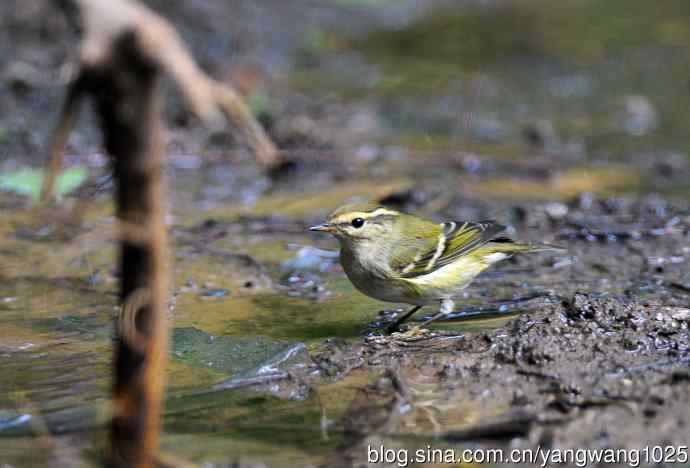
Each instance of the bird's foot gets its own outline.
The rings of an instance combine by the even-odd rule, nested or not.
[[[417,339],[426,336],[431,332],[427,329],[422,327],[422,325],[418,325],[408,329],[404,332],[397,332],[393,333],[393,336],[404,340]]]

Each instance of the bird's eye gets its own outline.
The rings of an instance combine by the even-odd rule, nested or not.
[[[364,219],[360,218],[356,218],[351,221],[352,226],[356,228],[361,228],[364,224],[365,223]]]

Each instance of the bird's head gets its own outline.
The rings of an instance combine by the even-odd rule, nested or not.
[[[309,228],[312,231],[332,233],[341,243],[351,244],[366,241],[375,241],[391,237],[395,230],[396,225],[401,216],[399,212],[376,205],[346,205],[333,212],[328,218],[326,222]]]

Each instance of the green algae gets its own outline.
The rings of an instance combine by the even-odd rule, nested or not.
[[[0,189],[11,191],[28,196],[34,201],[38,201],[45,175],[43,169],[37,169],[23,168],[11,172],[0,174]],[[61,197],[78,187],[84,182],[88,175],[87,169],[82,167],[76,167],[65,170],[58,175],[55,184],[55,192],[56,196]]]
[[[209,368],[217,373],[232,375],[244,373],[264,364],[272,358],[290,348],[293,344],[281,341],[268,340],[260,337],[244,337],[214,336],[192,327],[174,328],[171,335],[171,357],[191,366]]]
[[[309,343],[316,342],[329,337],[352,338],[357,337],[380,309],[383,303],[368,298],[357,292],[345,278],[337,278],[325,285],[335,293],[330,298],[320,301],[297,297],[291,297],[279,294],[262,294],[233,297],[217,302],[204,301],[194,296],[180,297],[178,304],[178,310],[175,320],[176,325],[196,327],[208,333],[229,336],[260,336],[278,340],[297,340]]]

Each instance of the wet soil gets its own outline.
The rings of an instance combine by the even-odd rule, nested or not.
[[[527,260],[500,269],[500,275],[477,280],[491,281],[493,290],[539,288],[551,291],[550,301],[535,304],[496,329],[447,334],[434,331],[415,339],[374,334],[346,350],[336,348],[341,359],[351,363],[356,355],[363,367],[380,369],[382,379],[363,391],[376,395],[375,402],[359,405],[343,417],[353,435],[340,454],[355,463],[365,463],[366,446],[377,444],[406,449],[412,454],[430,440],[441,446],[519,448],[553,447],[564,448],[639,448],[657,445],[683,445],[687,444],[688,402],[689,327],[687,254],[688,210],[677,211],[679,226],[642,234],[640,222],[658,223],[632,214],[657,201],[595,200],[589,209],[576,208],[553,226],[572,224],[579,216],[594,216],[612,226],[612,218],[627,218],[635,221],[622,224],[617,236],[575,236],[568,228],[555,234],[568,248],[572,262]],[[338,368],[333,349],[327,348],[319,361],[330,373],[347,371],[348,367]],[[462,407],[474,421],[454,427],[463,417],[448,415]],[[634,232],[641,234],[636,242],[619,240]],[[518,285],[511,275],[517,267],[523,271]],[[617,208],[603,208],[613,202]]]

